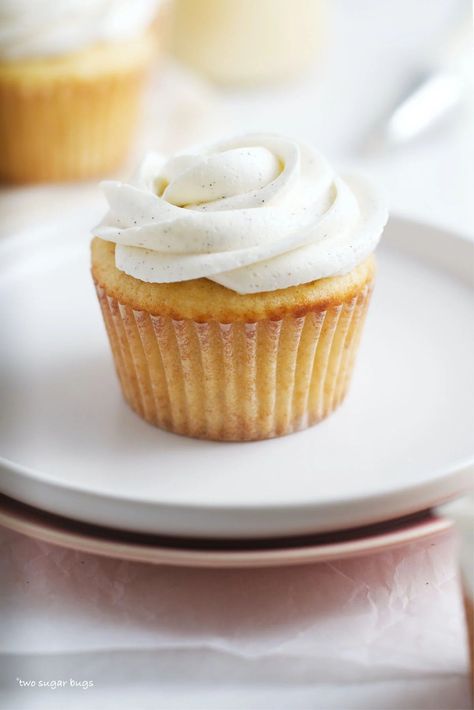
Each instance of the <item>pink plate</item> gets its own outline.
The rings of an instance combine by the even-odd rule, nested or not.
[[[187,539],[131,533],[85,524],[47,513],[0,495],[0,524],[15,531],[46,542],[88,553],[140,562],[178,566],[217,568],[267,567],[310,563],[359,556],[384,550],[443,532],[451,525],[448,521],[435,517],[430,511],[426,511],[378,525],[310,536],[251,541]]]

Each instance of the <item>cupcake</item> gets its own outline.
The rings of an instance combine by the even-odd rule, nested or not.
[[[110,210],[96,230],[92,246],[92,271],[124,397],[138,414],[156,426],[181,434],[207,439],[240,441],[269,438],[297,431],[322,420],[338,406],[346,394],[374,281],[375,266],[373,253],[387,219],[386,209],[372,186],[363,177],[339,177],[322,156],[306,145],[276,135],[246,135],[165,160],[155,153],[147,156],[132,183],[104,182],[103,186]]]
[[[459,540],[459,555],[461,586],[463,595],[466,623],[467,638],[470,655],[470,676],[471,688],[474,698],[474,490],[469,494],[440,508],[441,514],[455,523]]]
[[[154,55],[156,40],[153,25],[159,0],[68,0],[57,2],[53,0],[3,0],[0,7],[0,181],[23,182],[85,178],[106,172],[118,166],[127,154],[137,118],[140,94],[144,78]]]

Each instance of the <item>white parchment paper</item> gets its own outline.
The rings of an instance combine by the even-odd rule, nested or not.
[[[66,692],[74,701],[107,702],[107,691],[123,686],[112,707],[127,707],[125,699],[137,683],[139,694],[161,695],[161,707],[210,707],[209,686],[228,708],[235,691],[242,694],[240,707],[274,707],[286,697],[282,707],[356,707],[362,687],[373,688],[380,708],[469,708],[467,684],[467,655],[463,611],[459,588],[452,535],[446,534],[376,555],[341,562],[261,570],[203,570],[162,567],[108,559],[61,549],[2,529],[0,540],[0,638],[1,678],[4,696],[11,702],[57,703]],[[63,679],[94,683],[88,690],[73,688],[24,687],[18,681]],[[346,704],[320,705],[321,696],[328,703],[342,701],[344,687]]]

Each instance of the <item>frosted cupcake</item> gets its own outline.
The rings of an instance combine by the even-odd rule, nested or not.
[[[135,126],[142,84],[155,50],[156,38],[152,26],[157,12],[158,0],[35,0],[2,0],[0,6],[0,181],[21,182],[83,178],[103,173],[118,166],[126,155]]]
[[[346,393],[373,284],[375,268],[373,253],[387,219],[386,209],[373,187],[363,177],[340,178],[323,157],[306,145],[274,135],[247,135],[166,160],[156,154],[148,155],[132,183],[103,182],[110,210],[96,230],[92,246],[92,270],[124,397],[138,414],[159,427],[194,437],[234,441],[270,438],[299,430],[322,420],[338,406]]]

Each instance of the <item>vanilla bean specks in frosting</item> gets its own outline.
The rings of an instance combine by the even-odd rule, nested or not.
[[[349,272],[375,249],[387,219],[387,211],[383,201],[366,178],[355,176],[340,177],[323,157],[309,146],[280,136],[263,134],[242,136],[168,159],[154,153],[148,154],[131,184],[112,181],[102,183],[110,210],[94,233],[103,239],[116,242],[115,258],[118,269],[144,282],[167,283],[205,277],[241,294],[271,291]]]

